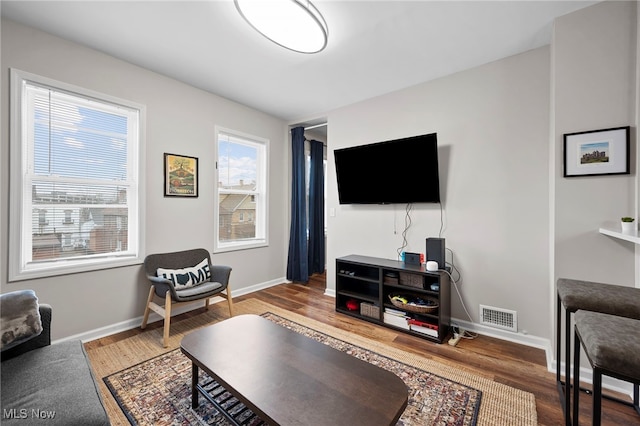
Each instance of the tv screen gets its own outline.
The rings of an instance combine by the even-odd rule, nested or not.
[[[334,150],[339,200],[340,204],[381,204],[404,203],[440,203],[439,177],[437,147],[437,133],[423,135]]]

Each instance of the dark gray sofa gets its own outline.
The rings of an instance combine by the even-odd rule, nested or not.
[[[0,421],[2,425],[20,425],[39,424],[72,426],[76,425],[89,426],[111,424],[104,408],[99,389],[92,372],[87,355],[80,340],[68,341],[51,345],[51,336],[50,331],[52,310],[49,305],[39,304],[39,310],[43,329],[40,335],[2,352],[2,360],[0,368],[0,388],[1,398]]]

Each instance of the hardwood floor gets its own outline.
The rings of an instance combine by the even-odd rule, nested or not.
[[[545,353],[541,350],[481,335],[475,340],[462,339],[456,347],[446,344],[438,344],[399,332],[390,334],[385,327],[385,336],[392,336],[386,343],[400,349],[449,364],[457,365],[485,376],[489,373],[495,381],[535,394],[538,419],[540,425],[562,425],[564,421],[556,387],[555,374],[547,371]],[[236,301],[253,298],[369,338],[377,338],[382,334],[375,332],[381,327],[335,312],[335,299],[324,295],[325,284],[324,275],[312,276],[308,284],[283,284],[233,299]],[[603,407],[602,424],[607,426],[640,425],[640,417],[632,407],[603,398]],[[91,357],[91,349],[100,347],[135,334],[148,332],[136,329],[90,342],[85,345]],[[580,425],[591,425],[591,396],[582,392],[580,399]],[[199,309],[174,318],[173,323],[203,312]],[[147,331],[161,326],[160,322],[149,325]]]

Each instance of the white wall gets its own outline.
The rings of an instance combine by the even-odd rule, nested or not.
[[[336,209],[336,216],[328,218],[328,286],[335,290],[335,258],[352,253],[395,259],[397,248],[401,246],[406,206],[358,206],[338,204],[333,149],[437,131],[445,226],[442,235],[455,254],[454,262],[464,277],[460,289],[473,321],[478,321],[479,303],[517,311],[519,329],[535,335],[548,337],[550,310],[548,302],[549,284],[549,199],[548,195],[549,155],[549,47],[545,47],[343,108],[329,113],[329,157],[328,208]],[[439,205],[415,204],[406,251],[425,252],[425,237],[438,237],[440,226]],[[452,317],[468,321],[459,299],[452,289]],[[420,191],[420,182],[404,182],[401,176],[388,176],[399,185],[414,185]]]
[[[632,161],[632,176],[562,179],[562,133],[633,124],[636,119],[636,3],[609,1],[565,16],[556,21],[552,45],[323,114],[329,120],[328,207],[337,213],[328,219],[327,276],[329,293],[335,288],[335,258],[352,253],[393,258],[402,241],[404,206],[342,206],[338,205],[332,149],[435,131],[439,134],[445,228],[443,234],[463,275],[462,294],[475,322],[479,303],[518,311],[519,329],[551,341],[553,335],[555,278],[562,275],[633,286],[634,246],[596,233],[601,222],[638,212],[637,165]],[[11,22],[2,21],[2,88],[8,88],[8,67],[14,67],[147,105],[147,253],[196,246],[213,247],[213,199],[205,184],[212,179],[213,128],[215,124],[271,139],[270,248],[215,255],[215,261],[234,266],[233,283],[235,290],[281,279],[286,269],[289,205],[288,131],[280,120],[97,52]],[[6,283],[8,211],[8,90],[2,90],[2,144],[0,148],[0,237],[0,291],[34,287],[43,301],[56,306],[55,339],[136,318],[141,315],[147,288],[139,266],[16,283]],[[177,151],[200,158],[202,187],[199,199],[175,199],[162,197],[162,153]],[[436,205],[415,205],[407,250],[424,251],[424,238],[439,235],[440,212]],[[452,312],[457,319],[468,320],[454,292]],[[632,127],[632,158],[636,158],[635,131]],[[181,220],[186,209],[190,220]],[[402,184],[401,177],[389,176]]]
[[[607,1],[561,17],[554,24],[551,77],[553,82],[551,139],[552,149],[552,233],[553,237],[552,274],[554,284],[559,276],[633,287],[640,286],[636,279],[638,247],[633,243],[599,234],[598,229],[605,221],[618,222],[621,216],[638,217],[637,128],[637,27],[637,2]],[[625,175],[563,178],[563,134],[568,133],[617,127],[631,125],[631,175]],[[631,385],[605,377],[605,385],[620,391],[631,392]],[[583,354],[583,380],[590,380],[589,364]],[[555,290],[550,296],[550,305],[555,304]]]
[[[214,228],[214,129],[215,125],[270,139],[269,187],[269,247],[213,255],[213,262],[233,266],[231,288],[238,293],[252,286],[281,282],[286,264],[288,200],[283,190],[288,184],[288,163],[286,159],[286,124],[281,120],[79,45],[9,21],[2,20],[2,88],[9,88],[8,71],[12,67],[146,105],[147,111],[146,148],[146,252],[151,253],[201,247],[213,250]],[[42,302],[52,304],[54,308],[53,338],[57,339],[132,320],[142,315],[149,287],[140,266],[121,268],[42,279],[7,283],[7,259],[4,255],[0,261],[0,292],[28,288],[34,289]],[[163,156],[165,152],[199,157],[200,175],[200,194],[194,199],[163,197]],[[0,212],[2,231],[1,252],[7,253],[8,205],[8,90],[2,90],[2,138],[0,171],[2,178]]]
[[[551,350],[555,327],[555,280],[561,276],[633,286],[638,265],[634,244],[606,237],[597,232],[603,221],[616,221],[623,215],[638,215],[636,129],[631,130],[632,175],[577,178],[562,178],[562,135],[566,133],[635,124],[637,116],[636,56],[637,38],[637,2],[607,1],[562,17],[555,22],[552,45],[333,111],[328,114],[330,147],[329,164],[328,207],[337,213],[328,219],[328,292],[335,291],[335,258],[353,253],[396,259],[396,248],[401,245],[405,206],[339,206],[332,149],[435,131],[439,136],[446,243],[455,252],[456,265],[463,273],[462,296],[474,321],[478,321],[478,304],[483,304],[518,311],[518,331],[542,338]],[[424,237],[439,235],[440,213],[437,206],[417,205],[414,209],[407,251],[424,251]],[[463,321],[468,319],[455,292],[452,298],[452,316]],[[400,175],[388,177],[404,184]],[[516,335],[513,340],[527,341]]]
[[[562,17],[555,21],[553,40],[552,78],[555,82],[552,97],[554,116],[552,135],[554,142],[555,209],[554,213],[555,277],[567,277],[622,285],[635,286],[634,244],[598,234],[598,228],[606,221],[619,221],[621,216],[637,216],[637,197],[636,193],[637,164],[632,160],[630,175],[563,178],[563,134],[568,133],[632,125],[635,121],[635,97],[636,3],[607,1]],[[636,129],[631,127],[631,158],[635,158],[636,146]]]
[[[635,166],[635,190],[632,197],[635,198],[635,208],[637,218],[636,222],[640,221],[640,180],[638,176],[637,168],[640,163],[640,151],[637,146],[638,138],[637,130],[640,125],[640,9],[636,1],[636,13],[635,36],[636,45],[635,54],[635,126],[631,135],[635,136],[633,140],[634,144],[632,151],[635,150],[635,155],[631,158]],[[635,284],[636,288],[640,288],[640,246],[636,244],[635,251]]]

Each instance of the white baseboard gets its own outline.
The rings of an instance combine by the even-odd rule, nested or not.
[[[496,338],[544,350],[545,352],[547,367],[549,367],[553,361],[553,352],[550,340],[536,336],[520,333],[515,333],[511,331],[499,329],[454,318],[451,318],[451,324],[459,327],[463,329],[487,336]]]
[[[602,376],[602,387],[609,390],[627,395],[633,400],[633,384],[607,376]],[[580,381],[584,383],[593,384],[593,370],[584,367],[580,367]],[[562,379],[564,381],[565,362],[560,362]],[[551,370],[555,375],[555,361]],[[571,365],[571,376],[573,373],[573,368]]]
[[[124,321],[70,336],[55,340],[51,343],[57,343],[72,340],[80,340],[84,343],[114,334],[136,328],[141,326],[143,315]],[[251,293],[277,285],[288,281],[284,278],[279,278],[273,280],[236,290],[232,290],[232,297],[237,297]],[[174,308],[171,313],[171,317],[196,309],[203,307],[203,301],[195,301]],[[148,324],[164,319],[161,316],[152,311],[149,316]],[[221,297],[213,297],[209,302],[213,304],[221,302],[226,302],[226,299]]]
[[[556,363],[554,360],[555,353],[552,348],[551,342],[549,339],[498,329],[482,325],[452,318],[450,323],[467,330],[480,334],[524,345],[541,349],[545,351],[547,370],[555,375],[556,372]],[[603,376],[602,386],[606,389],[633,397],[633,386],[631,383],[615,379],[607,376]],[[592,370],[587,368],[581,367],[580,372],[580,382],[592,384]],[[564,361],[561,364],[561,373],[564,373]]]
[[[553,359],[554,354],[550,339],[503,330],[452,318],[451,324],[472,332],[544,350],[546,356],[547,370],[555,374],[556,363]],[[55,340],[54,343],[72,340],[80,340],[85,343],[100,338],[139,327],[142,321],[142,315],[135,318],[78,334]],[[603,388],[633,397],[633,384],[608,377],[603,375]],[[290,282],[283,277],[270,281],[243,288],[232,292],[232,297],[238,297],[281,284]],[[198,301],[183,305],[172,310],[172,317],[202,307],[202,301]],[[580,368],[580,380],[584,383],[592,383],[592,370],[585,368]],[[151,312],[148,323],[163,320],[157,313]],[[325,289],[325,296],[336,297],[335,289]],[[223,297],[213,297],[210,303],[226,302]],[[564,372],[564,363],[561,363],[562,372]]]

